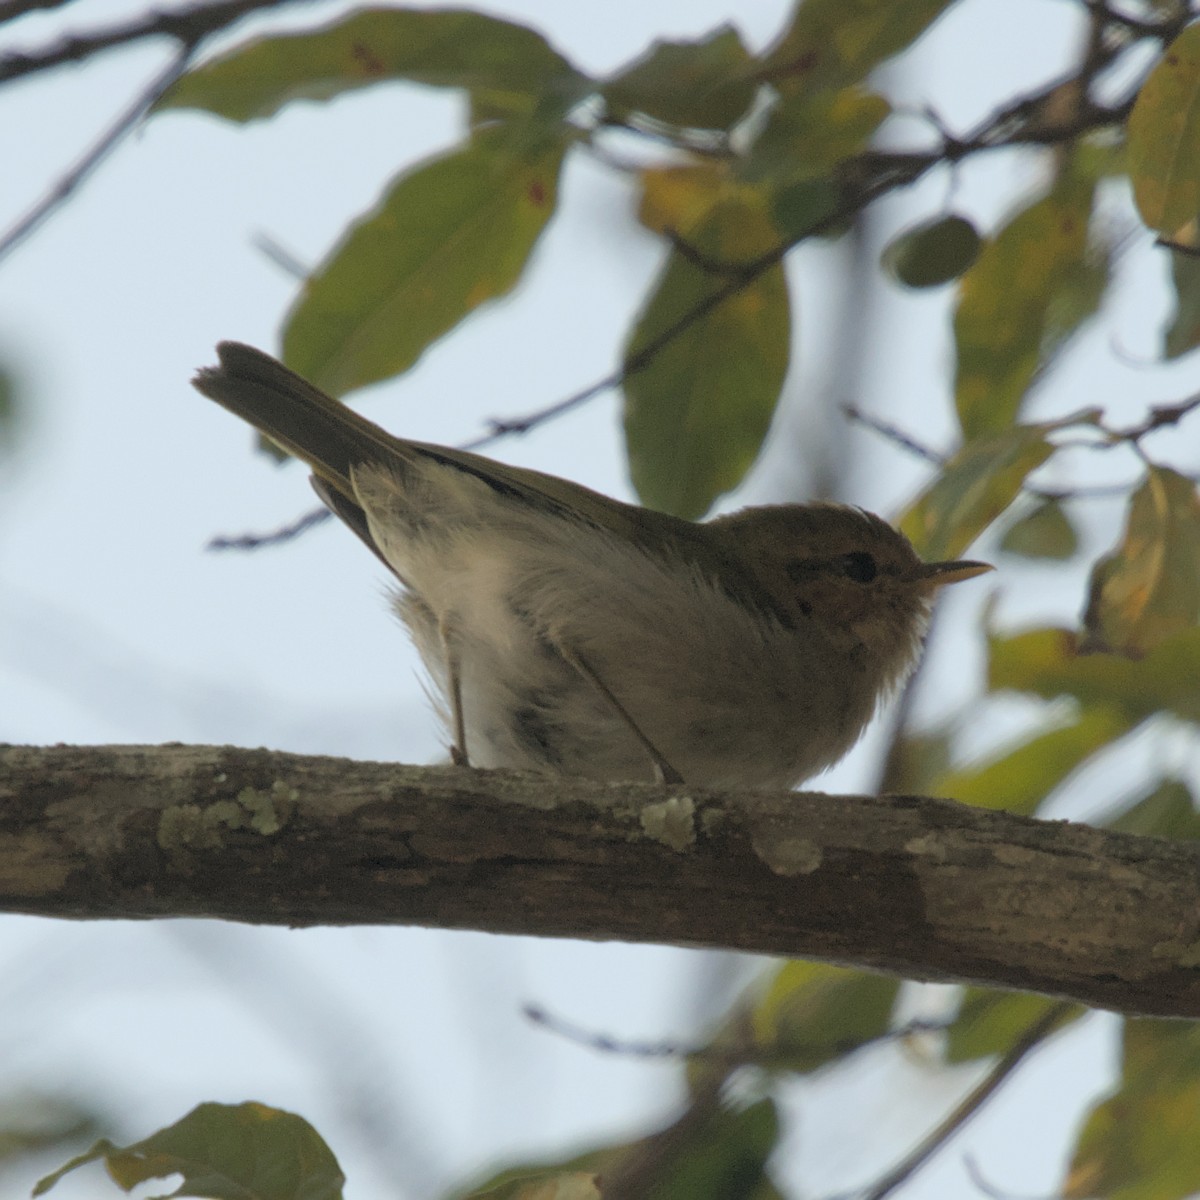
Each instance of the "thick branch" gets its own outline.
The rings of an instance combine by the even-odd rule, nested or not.
[[[0,747],[0,909],[77,918],[203,916],[286,925],[396,923],[555,936],[713,946],[832,960],[923,979],[957,980],[1036,990],[1128,1012],[1200,1016],[1200,847],[1062,822],[1043,822],[927,798],[765,793],[734,796],[652,786],[605,786],[551,777],[366,763],[232,748],[175,747]]]

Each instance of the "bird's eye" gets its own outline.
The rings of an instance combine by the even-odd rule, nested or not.
[[[877,572],[877,565],[872,555],[862,551],[846,554],[842,560],[842,567],[848,578],[860,583],[868,583],[875,579]]]

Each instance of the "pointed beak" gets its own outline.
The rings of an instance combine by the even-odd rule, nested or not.
[[[924,589],[931,591],[938,589],[945,585],[965,580],[996,569],[990,564],[966,560],[922,564],[914,574],[913,581],[917,583]]]

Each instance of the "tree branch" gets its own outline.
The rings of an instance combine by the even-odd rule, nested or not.
[[[1127,835],[1065,822],[1046,822],[919,797],[852,797],[802,793],[719,794],[649,785],[602,785],[548,776],[366,763],[224,746],[0,747],[0,909],[73,919],[200,916],[286,925],[393,923],[553,936],[712,946],[838,961],[921,979],[965,981],[1046,992],[1099,1007],[1157,1015],[1200,1016],[1200,845]]]
[[[172,11],[150,11],[127,22],[88,34],[70,35],[50,46],[34,53],[11,52],[0,55],[0,84],[68,63],[81,61],[103,51],[150,38],[166,36],[189,48],[252,12],[298,2],[296,0],[218,0]]]

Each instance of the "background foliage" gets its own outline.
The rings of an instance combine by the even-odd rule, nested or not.
[[[154,123],[191,108],[237,123],[269,120],[287,107],[401,79],[464,94],[462,140],[428,161],[403,165],[299,283],[280,336],[287,363],[337,395],[407,371],[430,346],[519,285],[564,196],[559,181],[572,156],[586,155],[634,182],[638,221],[663,244],[663,266],[630,322],[620,369],[552,407],[497,426],[491,437],[532,428],[619,386],[631,477],[643,504],[696,519],[745,478],[772,427],[796,349],[796,262],[808,242],[858,238],[889,196],[935,172],[946,179],[942,201],[891,232],[875,266],[898,288],[940,289],[951,298],[953,445],[933,448],[906,436],[903,411],[848,414],[930,464],[927,483],[897,520],[925,556],[954,557],[991,530],[1002,570],[1021,561],[1089,575],[1077,627],[986,628],[987,685],[974,706],[938,728],[915,728],[903,703],[879,786],[1037,814],[1049,812],[1078,773],[1093,769],[1092,819],[1164,837],[1196,837],[1194,779],[1166,759],[1137,778],[1096,772],[1150,727],[1167,725],[1194,749],[1200,705],[1200,516],[1193,394],[1169,396],[1122,424],[1072,386],[1070,348],[1123,285],[1133,256],[1152,256],[1174,294],[1159,353],[1168,361],[1190,353],[1200,339],[1200,25],[1182,2],[1080,3],[1080,47],[1071,71],[1023,95],[995,95],[977,126],[952,132],[933,111],[912,115],[889,101],[887,69],[953,4],[875,0],[804,0],[764,48],[752,50],[730,24],[692,41],[660,41],[610,76],[588,75],[532,28],[466,9],[364,8],[301,32],[257,34],[190,68],[152,99]],[[928,1023],[896,1028],[898,983],[832,967],[786,962],[738,1003],[704,1046],[675,1048],[688,1068],[689,1105],[676,1124],[633,1144],[599,1144],[583,1157],[511,1170],[468,1191],[491,1197],[591,1197],[600,1171],[610,1195],[728,1199],[780,1195],[766,1167],[782,1136],[774,1091],[787,1077],[835,1071],[899,1038],[930,1073],[979,1063],[981,1082],[929,1141],[866,1194],[880,1197],[904,1182],[1036,1047],[1085,1013],[1045,998],[970,991],[937,1001]],[[1191,1024],[1128,1019],[1124,1026],[1120,1082],[1083,1123],[1062,1188],[1064,1195],[1170,1200],[1200,1191],[1200,1036]],[[179,1125],[132,1147],[99,1146],[118,1184],[180,1171],[195,1195],[339,1195],[340,1175],[321,1143],[303,1177],[264,1182],[263,1161],[296,1164],[297,1119],[258,1108],[205,1106]],[[960,177],[1001,152],[1027,156],[1035,182],[999,221],[981,220],[954,199]],[[1015,693],[1045,705],[1008,743],[970,758],[959,734]],[[1097,554],[1083,534],[1091,501],[1117,495],[1125,513]],[[164,30],[190,55],[221,22],[212,16]],[[214,1183],[213,1149],[234,1142]],[[11,406],[0,388],[0,436]]]

